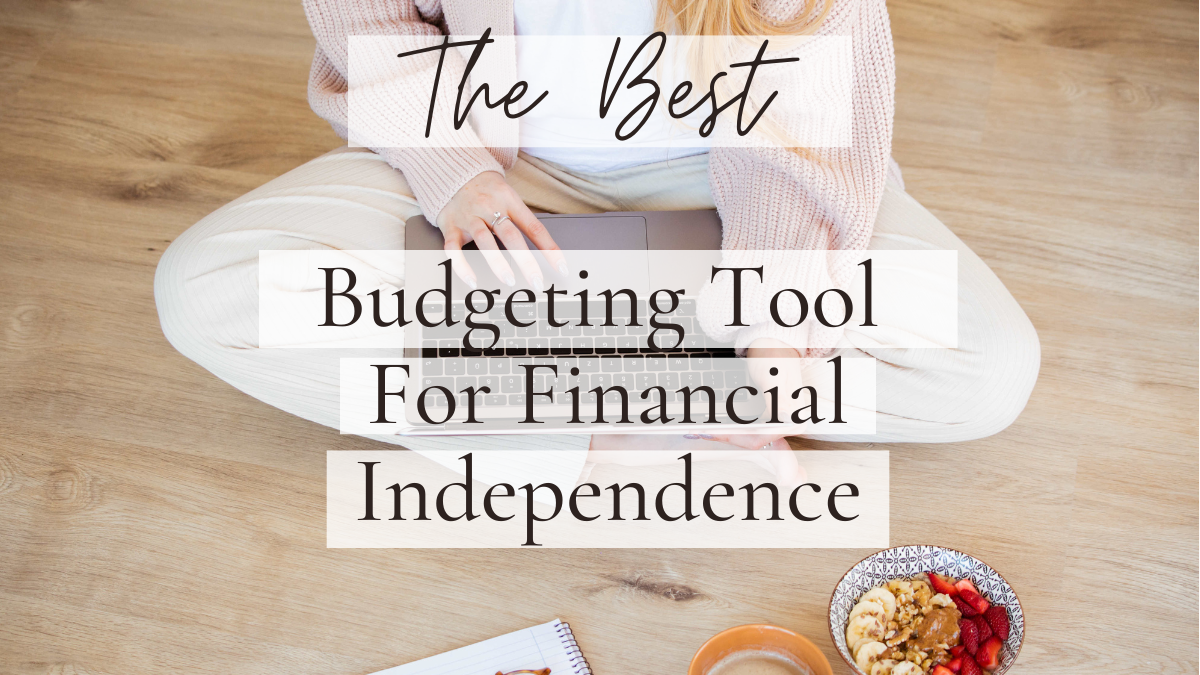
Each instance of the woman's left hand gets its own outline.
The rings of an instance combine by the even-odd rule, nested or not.
[[[473,240],[497,279],[510,287],[516,285],[517,278],[499,248],[497,240],[503,243],[526,279],[539,294],[544,288],[544,281],[537,259],[529,249],[522,234],[526,235],[543,254],[547,263],[565,275],[568,268],[563,254],[546,229],[501,174],[493,171],[484,171],[473,178],[457,191],[437,216],[437,225],[444,233],[446,254],[452,261],[457,275],[473,289],[478,288],[477,276],[467,262],[462,250],[464,244]]]

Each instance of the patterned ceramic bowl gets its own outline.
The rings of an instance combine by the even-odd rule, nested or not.
[[[831,636],[838,651],[854,673],[860,673],[844,638],[849,614],[859,598],[867,591],[894,579],[912,577],[930,571],[960,579],[969,578],[988,601],[1007,607],[1010,620],[1010,635],[1002,647],[1000,666],[991,675],[1001,675],[1011,668],[1020,650],[1024,635],[1024,620],[1022,608],[1016,594],[1004,578],[988,565],[970,555],[956,550],[935,546],[903,546],[880,551],[864,559],[851,568],[836,586],[830,600],[829,617]]]

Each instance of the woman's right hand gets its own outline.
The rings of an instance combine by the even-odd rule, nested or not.
[[[437,217],[437,226],[442,230],[445,240],[445,250],[460,278],[473,289],[479,288],[476,275],[467,263],[461,247],[473,240],[496,277],[510,287],[516,285],[516,277],[496,242],[497,237],[511,254],[523,276],[536,291],[540,292],[546,288],[538,262],[527,246],[522,232],[544,253],[548,263],[565,275],[568,271],[564,256],[544,226],[534,215],[500,173],[488,170],[477,175],[456,192]],[[496,225],[494,233],[490,227],[497,213],[509,217]]]

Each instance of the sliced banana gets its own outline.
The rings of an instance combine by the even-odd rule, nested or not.
[[[895,579],[887,583],[887,589],[896,595],[911,595],[914,590],[912,582],[906,579]]]
[[[916,602],[920,606],[924,606],[934,594],[932,587],[926,581],[919,579],[914,579],[910,582],[913,588],[913,596]]]
[[[856,664],[862,672],[867,673],[871,671],[872,666],[887,649],[886,645],[882,642],[874,641],[863,645],[858,651],[855,657]]]
[[[851,646],[851,651],[852,656],[856,658],[858,652],[861,647],[868,643],[877,641],[869,637],[865,637],[860,639]]]
[[[891,592],[881,587],[872,589],[863,595],[858,602],[873,601],[877,602],[884,607],[886,614],[885,623],[892,620],[895,614],[897,605],[895,596]]]
[[[875,617],[867,615],[860,615],[848,623],[846,635],[846,645],[853,645],[863,638],[870,638],[873,640],[880,641],[884,638],[885,630],[884,624]]]
[[[905,662],[898,663],[891,671],[890,675],[923,675],[923,670],[916,664],[909,661],[903,661]]]
[[[888,621],[886,610],[882,603],[874,600],[859,601],[852,609],[849,614],[848,620],[852,620],[858,616],[864,614],[874,616],[884,623]]]
[[[895,666],[897,661],[890,659],[886,659],[875,662],[870,671],[870,675],[891,675]]]

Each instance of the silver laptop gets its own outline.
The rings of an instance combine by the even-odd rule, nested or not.
[[[750,382],[742,359],[736,358],[732,344],[713,341],[697,325],[695,297],[683,297],[675,311],[663,316],[686,331],[680,341],[672,331],[671,348],[653,348],[648,344],[647,299],[639,294],[636,311],[624,296],[614,298],[611,325],[601,325],[607,318],[606,299],[590,298],[588,304],[589,325],[580,325],[580,306],[555,308],[555,319],[566,326],[551,326],[545,300],[519,309],[519,320],[533,324],[524,328],[508,323],[499,306],[488,315],[501,329],[501,339],[490,348],[464,349],[463,296],[457,289],[448,311],[459,323],[453,326],[409,326],[419,331],[419,346],[405,351],[407,356],[418,358],[412,376],[419,385],[406,398],[407,418],[422,433],[494,433],[506,430],[551,433],[596,431],[599,415],[610,425],[643,432],[655,430],[637,421],[641,412],[663,403],[675,423],[654,428],[677,427],[685,411],[685,391],[692,391],[689,408],[693,422],[711,421],[706,386],[714,392],[716,418],[728,429],[727,395]],[[723,226],[714,210],[692,211],[626,212],[575,215],[537,214],[557,244],[565,251],[719,251]],[[444,249],[442,232],[421,215],[406,221],[406,259]],[[555,391],[553,398],[535,397],[534,408],[539,425],[520,424],[527,414],[525,364],[557,365],[557,376],[548,368],[535,369],[533,392]],[[455,414],[444,424],[423,424],[417,409],[418,392],[430,389],[424,403],[427,415],[436,420],[444,418],[451,403],[435,386],[457,393]],[[755,418],[762,412],[762,401],[742,390],[730,398],[738,417]],[[474,415],[486,425],[466,424],[468,387],[491,390],[475,396]],[[662,288],[661,271],[645,270],[648,288]],[[633,310],[641,317],[640,326],[628,325]],[[487,270],[477,270],[482,287],[486,287]],[[628,393],[624,400],[612,387],[621,387]],[[618,424],[626,412],[632,424]],[[693,274],[707,275],[706,268],[693,270]],[[588,424],[566,423],[575,417]],[[577,395],[566,393],[577,386]]]
[[[715,209],[690,211],[618,212],[595,214],[536,214],[559,246],[567,250],[717,250],[721,247],[722,225]],[[406,222],[405,250],[443,250],[444,242],[441,231],[421,214]],[[474,243],[468,243],[466,249],[474,248]]]

